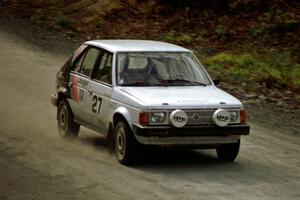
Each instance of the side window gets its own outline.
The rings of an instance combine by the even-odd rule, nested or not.
[[[112,82],[112,62],[113,54],[106,52],[105,51],[102,55],[96,70],[95,79],[103,82],[111,84]]]
[[[88,49],[83,61],[81,61],[82,63],[79,72],[87,76],[89,76],[90,75],[97,60],[99,54],[99,50],[98,50],[94,48],[89,48],[91,49]],[[81,58],[79,61],[79,65],[80,63]]]

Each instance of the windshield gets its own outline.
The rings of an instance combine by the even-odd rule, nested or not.
[[[162,52],[154,53],[140,52],[138,53],[119,53],[117,56],[117,84],[124,86],[164,86],[168,85],[175,86],[185,86],[200,85],[204,86],[212,84],[211,83],[208,77],[203,68],[200,64],[196,59],[192,53],[186,52],[176,52],[166,53]]]

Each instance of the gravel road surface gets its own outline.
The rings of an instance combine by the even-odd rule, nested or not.
[[[0,103],[0,200],[23,199],[39,199],[43,200],[52,199],[131,199],[186,199],[237,200],[244,199],[283,200],[300,199],[300,142],[299,137],[281,133],[273,129],[267,129],[251,123],[251,135],[243,137],[240,153],[236,163],[225,163],[218,160],[213,150],[190,151],[156,151],[145,154],[144,160],[133,167],[126,167],[119,164],[107,146],[104,138],[95,133],[83,128],[80,133],[79,138],[73,141],[64,141],[59,137],[55,118],[56,110],[50,103],[50,96],[53,91],[56,72],[68,57],[68,53],[58,53],[50,49],[46,51],[6,31],[0,27],[0,90],[1,94]]]

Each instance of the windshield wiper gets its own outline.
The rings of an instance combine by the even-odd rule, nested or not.
[[[122,84],[122,86],[165,86],[165,84],[159,83],[144,83],[138,82],[134,82],[132,83]]]
[[[194,81],[183,79],[164,79],[166,80],[161,80],[161,83],[165,84],[170,83],[176,82],[191,83],[189,84],[196,85],[206,86],[208,85],[200,82]]]
[[[172,84],[175,82],[184,83],[188,83],[195,86],[197,85],[206,86],[208,85],[200,82],[192,81],[184,79],[163,79],[165,80],[161,80],[160,83],[149,83],[141,81],[131,82],[130,83],[122,84],[122,86],[166,86],[170,84],[174,85]]]

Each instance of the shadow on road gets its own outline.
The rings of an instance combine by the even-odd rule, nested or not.
[[[203,168],[215,166],[227,166],[231,168],[231,170],[233,166],[238,167],[238,163],[233,163],[223,162],[218,160],[215,150],[197,150],[172,148],[160,147],[144,147],[140,149],[136,162],[130,167],[142,169],[151,168],[165,168],[173,167],[171,168],[182,167],[203,167]],[[93,147],[98,151],[106,151],[112,156],[114,156],[114,149],[103,136],[89,134],[89,135],[80,136],[78,139],[80,142]]]

